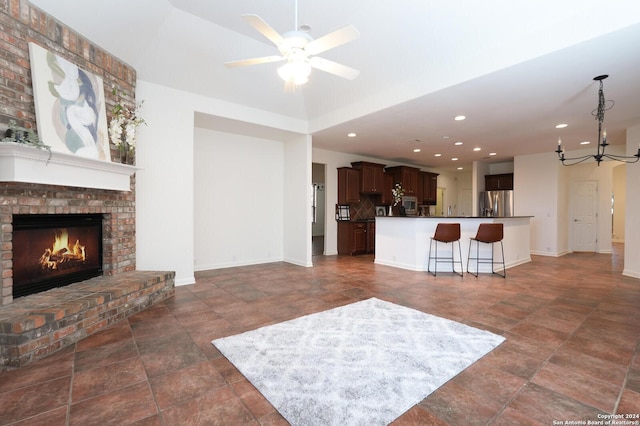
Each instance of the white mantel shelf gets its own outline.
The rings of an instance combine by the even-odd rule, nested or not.
[[[134,166],[82,157],[70,154],[51,152],[45,149],[39,149],[21,144],[8,142],[0,142],[0,182],[19,182],[101,189],[120,191],[130,191],[130,177],[139,169]]]

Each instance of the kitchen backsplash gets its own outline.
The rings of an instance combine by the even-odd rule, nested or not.
[[[351,220],[359,220],[370,219],[375,217],[375,205],[376,199],[379,204],[379,196],[371,196],[364,194],[360,194],[360,203],[350,204],[350,210]]]

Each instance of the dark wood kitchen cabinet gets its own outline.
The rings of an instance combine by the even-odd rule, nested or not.
[[[366,248],[367,253],[375,253],[375,231],[376,225],[375,221],[372,221],[367,223],[367,250]]]
[[[513,173],[506,173],[504,174],[485,175],[485,191],[500,190],[513,190]]]
[[[360,171],[349,167],[342,167],[337,169],[338,171],[338,204],[360,203]]]
[[[401,183],[405,195],[409,195],[413,196],[417,195],[418,189],[418,184],[419,170],[420,169],[406,166],[397,166],[393,167],[386,167],[385,172],[393,175],[393,186],[397,183]]]
[[[392,174],[385,172],[383,178],[383,190],[381,198],[381,203],[384,205],[393,204],[393,197],[392,190],[394,183],[394,178]]]
[[[367,251],[368,236],[367,232],[368,224],[367,222],[338,221],[338,254],[343,255],[348,255],[365,254]]]
[[[366,194],[382,194],[384,187],[384,166],[386,165],[366,162],[352,162],[352,167],[360,171],[360,192]]]
[[[418,185],[418,205],[436,205],[437,201],[437,178],[438,174],[434,173],[426,172],[419,172]]]

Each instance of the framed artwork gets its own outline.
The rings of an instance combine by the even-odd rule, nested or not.
[[[375,215],[378,216],[386,216],[386,212],[387,210],[386,206],[376,206],[375,209]]]
[[[101,78],[81,69],[76,65],[34,43],[29,43],[29,47],[38,135],[43,143],[50,146],[52,151],[76,155],[100,160],[111,161],[110,154],[103,80]]]

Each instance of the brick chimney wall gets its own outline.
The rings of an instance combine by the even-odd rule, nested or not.
[[[34,6],[26,0],[0,0],[0,130],[3,136],[10,120],[15,120],[18,126],[37,129],[31,76],[28,43],[34,42],[76,64],[81,68],[101,77],[104,82],[108,113],[115,101],[111,88],[115,86],[125,102],[135,104],[136,71],[132,68]],[[112,275],[136,269],[135,258],[135,174],[131,179],[131,191],[127,192],[12,182],[0,182],[0,275],[2,282],[0,297],[0,306],[12,303],[12,214],[102,213],[104,218],[103,227],[104,275]],[[112,158],[117,158],[115,147],[111,145]]]

